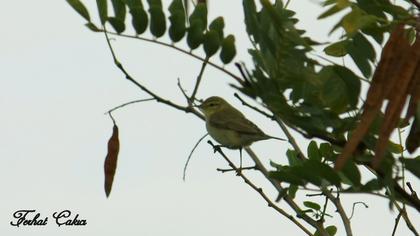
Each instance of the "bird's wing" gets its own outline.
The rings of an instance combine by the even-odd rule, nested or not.
[[[220,112],[214,114],[210,117],[209,121],[213,126],[221,129],[225,129],[235,131],[239,133],[253,135],[257,135],[266,136],[263,131],[262,131],[253,123],[247,119],[240,113],[236,113],[229,116],[228,113]]]

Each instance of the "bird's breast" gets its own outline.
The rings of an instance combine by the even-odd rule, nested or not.
[[[209,122],[206,122],[206,127],[209,134],[213,139],[223,146],[233,149],[237,149],[241,147],[242,147],[241,139],[238,133],[232,130],[224,129],[215,127],[209,124]]]

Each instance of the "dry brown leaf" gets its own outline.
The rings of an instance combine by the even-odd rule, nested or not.
[[[117,165],[118,156],[119,150],[119,134],[117,125],[116,125],[114,121],[113,131],[112,135],[108,142],[108,152],[105,161],[104,166],[105,180],[105,184],[104,184],[106,196],[109,197],[111,190],[115,173]]]
[[[410,92],[410,84],[413,84],[413,78],[417,76],[415,73],[419,57],[418,42],[411,48],[404,34],[404,25],[399,25],[392,33],[382,52],[380,61],[373,77],[372,82],[367,95],[367,99],[364,106],[364,110],[359,124],[354,131],[350,139],[346,144],[342,153],[335,163],[335,169],[341,170],[366,134],[381,108],[382,102],[386,99],[390,99],[386,110],[385,119],[381,127],[380,136],[376,148],[377,153],[375,157],[373,165],[375,166],[379,165],[388,144],[389,136],[394,129],[399,120],[401,111]]]

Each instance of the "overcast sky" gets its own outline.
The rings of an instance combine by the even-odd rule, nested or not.
[[[297,227],[268,207],[261,197],[233,173],[218,173],[215,168],[228,168],[227,164],[204,142],[197,149],[190,164],[186,182],[182,182],[182,169],[189,152],[197,140],[206,133],[204,123],[195,117],[154,102],[131,105],[113,113],[119,126],[121,147],[117,171],[110,199],[106,199],[103,188],[103,163],[106,152],[107,141],[111,134],[112,122],[103,112],[128,101],[149,97],[126,80],[113,63],[103,35],[91,32],[84,27],[84,20],[63,0],[25,1],[4,1],[0,10],[0,23],[3,34],[0,39],[0,105],[2,109],[0,121],[0,156],[3,163],[0,167],[0,234],[5,235],[112,235],[118,234],[159,236],[178,235],[305,235]],[[166,98],[182,103],[186,102],[176,85],[177,77],[190,93],[201,65],[199,61],[168,48],[144,42],[114,37],[113,44],[120,60],[135,79]],[[387,201],[364,195],[342,196],[348,214],[354,201],[365,201],[370,208],[357,207],[352,223],[356,235],[391,235],[396,213],[389,210]],[[280,129],[269,120],[250,110],[240,106],[228,84],[235,81],[209,66],[205,71],[198,97],[203,98],[214,95],[222,96],[236,106],[267,133],[277,136],[283,136]],[[210,18],[220,15],[225,16],[225,33],[233,33],[236,37],[238,55],[237,59],[251,65],[246,49],[249,45],[244,27],[241,1],[215,1],[210,2]],[[309,35],[321,41],[327,40],[326,34],[336,20],[315,22],[321,10],[315,1],[291,1],[290,8],[297,11],[300,27],[308,31]],[[287,143],[270,140],[257,143],[252,146],[267,166],[270,160],[286,164],[285,151],[290,147]],[[13,212],[23,209],[35,209],[43,218],[48,217],[47,226],[11,226]],[[51,214],[68,209],[80,219],[87,220],[87,226],[57,227]],[[275,199],[275,191],[259,173],[249,172],[249,176]],[[335,219],[327,218],[327,224],[342,225],[332,207],[327,210]],[[85,0],[93,18],[97,21],[95,1]],[[405,224],[401,221],[397,235],[411,235]],[[419,213],[409,210],[413,222],[420,222]],[[226,151],[236,161],[239,153]],[[323,197],[313,197],[312,201],[323,202]],[[245,155],[244,165],[253,163]],[[228,70],[237,73],[234,66],[227,66]],[[341,225],[337,235],[345,235]],[[282,208],[290,210],[286,204],[279,203]],[[420,182],[415,180],[414,185],[418,190]],[[299,196],[296,202],[301,203],[304,198]],[[300,143],[305,144],[304,140],[297,136]]]

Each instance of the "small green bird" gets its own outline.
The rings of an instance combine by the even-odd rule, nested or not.
[[[204,114],[206,121],[206,128],[211,137],[224,147],[232,149],[241,149],[252,144],[254,142],[269,139],[276,139],[286,141],[285,139],[274,137],[266,134],[252,122],[245,117],[241,112],[236,109],[223,99],[216,96],[212,96],[207,99],[200,105],[198,107]]]

